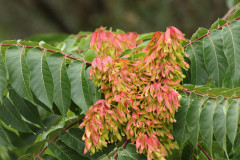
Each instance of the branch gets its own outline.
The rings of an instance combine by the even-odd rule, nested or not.
[[[186,90],[188,89],[183,89],[183,91],[189,94],[193,93],[192,92],[196,94],[197,96],[204,97],[206,95],[202,94],[196,93],[192,91]],[[217,97],[208,97],[209,99],[213,99],[217,100]],[[225,96],[224,99],[227,99]],[[208,96],[207,93],[206,96]]]
[[[213,160],[212,159],[208,154],[201,146],[200,144],[197,144],[198,148],[204,153],[209,160]]]
[[[186,48],[188,46],[192,45],[193,43],[202,39],[208,35],[209,35],[210,32],[207,33],[198,38],[193,41],[191,41],[186,45],[183,47]],[[225,26],[229,25],[230,21],[228,21],[228,22],[221,26],[216,29],[216,30],[220,30],[221,29]],[[239,20],[240,18],[240,16],[234,19],[235,20]]]
[[[31,48],[36,48],[33,46],[29,46],[18,44],[0,44],[0,46],[10,46],[17,45],[22,47]],[[78,58],[72,57],[71,54],[66,54],[63,52],[60,53],[62,54],[66,57],[74,60],[78,60]],[[59,51],[56,51],[42,47],[43,46],[38,46],[42,49],[53,53],[57,53]],[[90,65],[93,65],[89,62],[87,62],[83,59],[82,61],[88,65],[92,66]],[[77,52],[81,53],[79,51],[83,52],[83,50],[78,50]],[[86,35],[81,35],[82,37]]]
[[[84,119],[84,117],[79,118],[77,121],[76,121],[71,124],[62,130],[64,130],[65,131],[77,124],[80,120]],[[40,157],[48,147],[47,145],[46,147],[45,147],[36,155],[33,157],[37,157],[41,159],[41,157]],[[59,135],[57,135],[57,136],[53,138],[53,139],[49,141],[49,143],[53,143],[55,141],[59,138]]]
[[[122,146],[122,148],[124,148],[125,149],[128,143],[128,140],[126,140]],[[118,155],[118,151],[114,154],[113,158],[115,159]]]
[[[193,92],[195,91],[190,91],[186,89],[183,89],[183,91],[189,94],[193,93],[192,92],[196,94],[197,96],[204,97],[205,95],[208,96],[208,94],[202,94]],[[214,99],[217,100],[217,97],[213,97],[209,96],[208,98],[210,99]],[[239,99],[240,97],[235,96],[235,97],[232,98],[234,99]],[[223,97],[224,99],[228,99],[228,97]]]
[[[230,9],[228,11],[223,17],[222,19],[227,20],[229,16],[235,12],[237,7],[239,7],[240,5],[240,3],[237,4]]]

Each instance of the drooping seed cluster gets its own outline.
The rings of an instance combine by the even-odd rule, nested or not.
[[[105,40],[109,38],[108,35],[114,34],[108,31],[102,30],[93,33],[93,40],[91,45],[93,49],[98,48],[96,50],[100,56],[95,58],[92,63],[92,67],[89,75],[94,78],[94,83],[101,87],[101,92],[104,93],[105,99],[97,101],[94,105],[90,107],[83,122],[80,127],[85,127],[85,133],[83,137],[85,141],[85,152],[89,151],[93,153],[107,146],[107,143],[112,143],[122,139],[126,135],[131,142],[136,144],[137,151],[140,153],[146,153],[149,160],[152,159],[165,160],[165,158],[171,150],[177,147],[173,140],[172,129],[172,123],[175,123],[174,115],[180,105],[177,90],[181,88],[180,82],[185,78],[181,69],[186,69],[190,66],[184,61],[182,54],[184,51],[181,43],[184,38],[183,34],[177,29],[173,27],[169,27],[165,33],[160,32],[156,32],[147,46],[143,50],[146,54],[143,60],[131,61],[126,59],[118,58],[120,53],[119,46],[125,46],[121,43],[130,39],[128,46],[131,50],[138,44],[134,41],[136,33],[127,35],[134,35],[134,39],[127,36],[123,36],[122,41],[119,41],[120,45],[115,46],[114,52],[108,50],[110,47],[106,47],[111,42]],[[113,44],[117,41],[112,40]],[[118,37],[115,33],[116,40]],[[115,56],[111,55],[115,52]],[[97,45],[101,42],[101,45]]]

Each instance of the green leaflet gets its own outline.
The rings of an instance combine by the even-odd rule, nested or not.
[[[65,59],[63,55],[60,53],[56,53],[47,57],[47,61],[49,65],[50,69],[51,72],[53,76],[54,88],[54,102],[57,106],[59,110],[63,116],[66,116],[66,113],[71,104],[71,86],[70,81],[68,76],[66,67],[65,63]]]
[[[41,152],[41,151],[44,147],[47,141],[46,139],[41,141],[36,142],[29,147],[25,153],[30,153],[36,155]]]
[[[194,146],[196,146],[198,141],[199,126],[199,122],[200,112],[202,100],[200,99],[193,99],[191,102],[187,112],[186,119],[186,123],[188,131],[190,138],[191,141]]]
[[[146,47],[150,41],[151,40],[146,40],[148,41],[145,41],[137,46],[135,49],[135,50],[138,49]]]
[[[24,121],[22,120],[21,116],[18,111],[12,103],[6,98],[3,99],[3,103],[4,104],[0,105],[0,119],[6,124],[19,131],[24,132],[32,132],[28,127]]]
[[[17,159],[20,160],[32,160],[34,155],[30,153],[23,155],[19,158]]]
[[[98,56],[97,52],[95,50],[89,49],[91,50],[87,50],[84,56],[84,60],[86,60],[88,62],[92,62],[95,57]]]
[[[85,74],[87,82],[89,82],[90,92],[90,94],[92,98],[92,104],[95,104],[96,101],[100,99],[101,99],[101,92],[97,91],[99,90],[99,87],[96,87],[95,84],[94,84],[92,79],[90,79],[90,71],[91,67],[88,67],[86,70]]]
[[[3,44],[8,44],[13,45],[17,44],[17,40],[7,40],[0,42]],[[4,61],[5,59],[5,54],[6,50],[10,47],[8,46],[1,46],[1,49],[0,47],[3,59]]]
[[[70,129],[69,132],[63,131],[61,131],[60,136],[60,140],[65,143],[65,144],[73,149],[81,155],[85,157],[86,159],[90,159],[91,157],[89,153],[85,154],[84,153],[85,142],[83,140],[82,142],[82,137],[84,133],[81,129],[77,128],[72,128],[74,129]]]
[[[12,147],[12,145],[9,138],[8,137],[5,131],[3,129],[1,124],[0,126],[0,145],[7,147]]]
[[[49,68],[46,58],[46,54],[45,51],[39,48],[34,48],[29,51],[27,56],[27,60],[30,70],[31,70],[30,85],[33,92],[39,100],[51,109],[52,107],[53,99],[53,95],[54,87],[52,75]]]
[[[214,112],[213,119],[213,128],[214,136],[216,139],[216,140],[221,147],[225,152],[227,152],[226,147],[226,111],[228,106],[228,102],[226,100],[222,100],[216,107]]]
[[[78,49],[81,50],[86,50],[90,49],[90,42],[91,34],[87,33],[83,33],[86,34],[90,34],[86,37],[83,37],[81,38],[79,43],[78,44]]]
[[[213,116],[216,104],[217,103],[213,100],[209,100],[204,106],[201,112],[200,117],[199,123],[200,127],[200,131],[202,138],[204,142],[207,146],[211,154],[212,154],[212,150],[213,132]]]
[[[65,40],[63,43],[64,47],[62,48],[64,48],[63,52],[65,53],[69,53],[75,50],[77,50],[78,47],[73,45],[75,44],[75,43],[77,39],[75,35],[72,35],[70,36],[66,39]]]
[[[59,160],[57,158],[52,156],[53,155],[45,154],[44,153],[43,158],[45,160]]]
[[[187,131],[186,120],[186,116],[189,106],[189,98],[184,96],[184,97],[181,98],[180,102],[181,106],[175,116],[175,118],[177,122],[173,124],[173,134],[175,139],[178,143],[180,147],[180,149],[189,138],[189,135]]]
[[[68,69],[68,73],[71,83],[72,88],[71,92],[72,96],[72,101],[73,99],[74,103],[78,105],[84,114],[86,113],[89,107],[93,104],[91,91],[89,82],[86,78],[86,71],[85,73],[86,64],[80,61],[75,61],[71,63]]]
[[[139,52],[137,53],[132,56],[133,58],[133,59],[145,56],[147,54],[144,52]]]
[[[240,26],[239,28],[240,22],[238,21],[233,21],[227,26],[223,27],[222,32],[224,39],[223,37],[224,48],[224,52],[229,64],[231,76],[233,81],[233,83],[232,87],[236,87],[240,86],[240,71],[239,73],[240,67],[240,44],[239,46],[240,39],[239,32]]]
[[[199,29],[192,35],[191,40],[192,41],[193,41],[202,36],[208,32],[209,31],[205,28],[199,27],[201,28],[197,28]]]
[[[238,129],[239,117],[239,105],[240,99],[229,99],[227,100],[220,96],[215,98],[216,100],[209,99],[206,97],[202,100],[194,95],[194,93],[187,97],[183,96],[181,99],[181,106],[178,110],[175,115],[176,122],[173,126],[173,130],[174,136],[180,147],[190,138],[191,143],[196,147],[199,137],[198,139],[199,131],[203,142],[206,146],[211,156],[215,156],[216,151],[211,149],[215,146],[212,144],[217,142],[219,146],[225,152],[227,156],[227,136],[234,147],[235,143],[240,144],[235,140],[239,138],[237,133]],[[211,88],[206,89],[206,87],[200,87],[200,91],[208,93],[215,90],[215,94],[224,93],[224,91],[219,88],[215,88],[211,91]],[[188,89],[196,91],[199,88],[192,88],[189,85]],[[226,89],[232,92],[233,89]],[[210,93],[214,95],[214,92]]]
[[[237,99],[232,102],[233,103],[229,106],[226,116],[226,124],[227,134],[230,141],[234,146],[234,142],[237,135],[237,131],[239,127],[238,124],[239,118],[240,104],[240,100],[238,99]]]
[[[1,74],[0,79],[0,101],[1,103],[4,93],[7,83],[7,77],[4,63],[1,50],[1,46],[0,49],[0,76]]]
[[[7,69],[9,75],[9,79],[12,86],[18,94],[19,95],[24,98],[30,101],[31,102],[33,102],[33,100],[30,88],[30,71],[27,65],[24,53],[25,52],[25,48],[18,46],[15,45],[8,48],[5,54]]]
[[[126,148],[127,149],[125,149],[121,147],[118,152],[118,158],[116,159],[121,160],[145,160],[147,159],[145,155],[137,153],[136,150],[136,148],[134,144],[128,144]]]
[[[222,19],[218,19],[211,25],[210,30],[210,31],[214,29],[216,29],[221,26],[225,24],[226,22],[227,24],[227,21]]]
[[[239,63],[240,55],[240,46],[238,45],[240,41],[239,34],[240,25],[240,21],[231,21],[229,24],[222,27],[222,30],[215,30],[220,25],[224,24],[227,22],[219,19],[215,22],[211,28],[210,34],[205,37],[201,40],[192,44],[192,45],[187,47],[185,50],[189,55],[191,62],[191,84],[205,85],[208,79],[214,83],[217,87],[222,87],[222,86],[230,88],[239,87],[240,85],[240,72],[238,72],[240,69],[240,61]],[[193,35],[192,39],[198,37],[197,33]],[[198,31],[201,36],[205,32],[204,29],[202,32]]]
[[[146,33],[139,35],[137,39],[136,38],[136,42],[138,42],[142,40],[151,39],[154,33],[155,32],[149,32],[151,33]]]
[[[70,148],[61,141],[59,139],[57,142],[51,143],[48,144],[48,147],[56,157],[62,160],[81,160],[79,159],[86,160],[84,159],[89,160],[85,158],[87,157],[84,157],[79,154],[74,150]]]
[[[8,88],[9,94],[9,96],[11,100],[21,115],[26,119],[31,122],[40,125],[38,126],[43,126],[39,113],[37,107],[28,101],[22,98],[15,92],[13,88],[9,86]]]
[[[128,54],[131,55],[135,52],[131,49],[127,49],[125,50],[121,53],[120,58],[121,58],[126,55]]]
[[[65,143],[65,144],[73,149],[81,155],[87,159],[98,159],[100,157],[105,157],[117,146],[113,144],[108,144],[108,147],[103,149],[102,151],[99,151],[92,155],[88,154],[90,153],[88,151],[85,155],[84,152],[85,143],[86,142],[82,141],[82,137],[84,133],[84,131],[78,128],[73,128],[68,131],[61,131],[59,137],[61,141]]]
[[[192,92],[206,95],[213,97],[224,96],[222,97],[228,98],[233,97],[237,96],[235,97],[240,97],[240,87],[235,88],[231,89],[227,88],[213,88],[202,86],[187,85],[183,85],[184,88],[187,89]]]
[[[210,78],[214,81],[216,86],[219,87],[221,87],[227,68],[228,64],[225,56],[223,50],[223,40],[222,35],[220,30],[214,30],[210,32],[210,34],[203,39],[203,53],[205,65]]]
[[[194,45],[187,47],[186,52],[189,56],[189,58],[191,61],[191,82],[192,84],[201,85],[206,84],[206,83],[208,79],[208,74],[205,67],[204,62],[203,55],[203,51],[202,42],[195,42]]]

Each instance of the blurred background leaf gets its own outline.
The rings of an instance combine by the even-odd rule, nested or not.
[[[71,33],[76,34],[80,31],[92,31],[100,26],[113,27],[114,30],[119,28],[125,31],[133,31],[141,33],[153,32],[159,30],[164,31],[167,26],[175,26],[185,33],[188,39],[199,27],[209,28],[212,23],[218,18],[223,16],[227,12],[228,8],[235,4],[238,0],[172,0],[123,0],[119,1],[113,0],[80,0],[76,1],[62,0],[0,0],[0,41],[7,39],[22,39],[31,36],[29,39],[36,40],[36,38],[31,35],[43,33]],[[60,42],[65,35],[58,34],[56,35],[43,35],[41,39],[51,44],[54,38],[59,39]]]

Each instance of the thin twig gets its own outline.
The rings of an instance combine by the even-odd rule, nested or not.
[[[200,144],[197,144],[198,148],[202,151],[209,160],[213,160],[212,159],[204,149],[202,148]]]
[[[22,47],[31,48],[36,48],[32,46],[28,46],[19,44],[0,44],[0,46],[10,46],[17,45]],[[59,52],[62,54],[66,57],[74,60],[78,60],[78,58],[72,57],[71,54],[66,54],[63,52]],[[42,47],[43,46],[38,46],[42,49],[53,53],[57,53],[59,51],[56,51]],[[88,65],[93,65],[89,62],[86,62],[85,60],[81,60]],[[81,51],[83,51],[82,49]]]
[[[70,125],[63,129],[65,131],[77,124],[80,120],[84,119],[84,117],[79,118],[77,121],[76,121],[70,124]],[[38,154],[33,157],[35,157],[42,158],[40,157],[48,147],[48,145],[44,147]],[[59,138],[59,135],[57,135],[57,136],[53,138],[53,139],[49,141],[49,143],[53,143],[55,141]]]
[[[237,4],[230,9],[228,11],[223,17],[222,19],[227,20],[229,16],[235,12],[237,7],[239,7],[240,5],[240,3]]]
[[[208,35],[209,35],[209,32],[205,34],[198,38],[193,41],[191,41],[186,45],[183,47],[185,48],[190,45],[196,42],[197,41],[201,40],[202,39]],[[220,30],[221,29],[225,26],[229,25],[230,21],[228,21],[228,22],[221,26],[216,29],[216,30]],[[234,19],[235,20],[239,20],[240,18],[240,16]]]
[[[204,97],[206,95],[202,94],[196,93],[192,91],[186,90],[188,89],[183,89],[183,91],[189,94],[193,93],[192,92],[196,94],[197,96]],[[207,97],[210,99],[215,99],[216,101],[217,97]],[[225,96],[224,99],[227,99]],[[208,96],[207,94],[206,96]]]
[[[207,94],[203,94],[197,93],[193,91],[190,91],[186,89],[183,89],[183,91],[189,94],[193,92],[194,93],[198,96],[202,97],[207,96],[209,96]],[[214,97],[210,96],[207,98],[212,99],[218,100],[217,99],[217,97]],[[239,99],[240,97],[235,96],[235,97],[232,98],[234,99]],[[228,99],[228,97],[223,97],[224,99]]]
[[[81,53],[85,51],[86,50],[78,50],[75,52],[80,53]]]
[[[74,37],[78,38],[87,37],[89,35],[77,35]]]
[[[127,144],[128,144],[128,140],[126,140],[122,146],[122,148],[126,148]],[[116,158],[118,155],[118,151],[114,154],[113,158]]]

